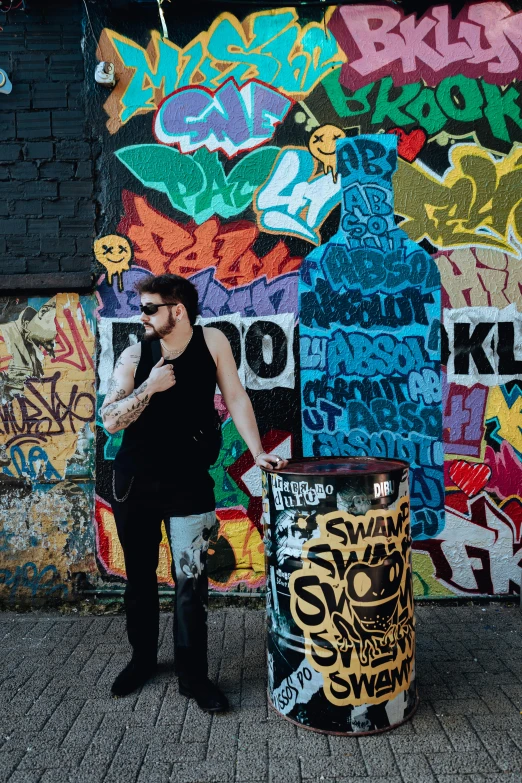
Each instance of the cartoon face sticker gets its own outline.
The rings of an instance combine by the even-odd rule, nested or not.
[[[107,270],[107,282],[111,287],[114,274],[118,275],[118,289],[123,292],[123,281],[122,276],[124,271],[128,271],[132,258],[132,249],[128,239],[124,236],[114,234],[105,236],[98,239],[94,242],[94,253],[97,261],[103,265]]]
[[[346,137],[345,131],[333,125],[323,125],[312,132],[309,141],[309,149],[314,158],[322,163],[325,174],[330,172],[334,181],[337,182],[336,151],[336,141]]]

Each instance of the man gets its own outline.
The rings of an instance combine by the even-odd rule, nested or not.
[[[208,470],[215,430],[214,395],[217,381],[228,410],[259,467],[272,469],[285,467],[287,461],[263,451],[251,403],[240,382],[230,345],[220,329],[195,326],[198,309],[197,288],[180,276],[167,274],[147,277],[138,284],[145,335],[142,343],[127,347],[118,360],[101,411],[104,426],[110,434],[125,429],[123,441],[114,463],[112,507],[125,559],[127,581],[125,596],[128,635],[133,658],[112,684],[113,695],[125,696],[143,685],[155,672],[159,621],[159,604],[156,574],[161,536],[161,523],[164,518],[172,555],[172,572],[176,591],[174,625],[175,668],[181,694],[195,699],[202,710],[217,711],[228,709],[227,697],[207,678],[207,622],[208,586],[206,559],[209,539],[216,525],[213,483]]]

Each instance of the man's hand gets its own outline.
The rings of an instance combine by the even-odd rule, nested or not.
[[[268,454],[264,452],[256,456],[255,463],[259,468],[265,468],[271,470],[276,470],[283,469],[288,464],[288,460],[282,458],[275,454]]]
[[[168,389],[175,385],[176,381],[173,366],[169,364],[165,365],[164,361],[164,357],[161,357],[150,373],[147,385],[147,392],[150,394],[163,391]]]

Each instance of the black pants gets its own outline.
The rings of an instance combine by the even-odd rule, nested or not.
[[[207,618],[208,602],[207,551],[210,537],[217,533],[215,511],[181,515],[175,511],[175,500],[171,486],[162,482],[135,477],[130,492],[123,503],[113,499],[112,505],[119,538],[124,552],[127,581],[124,600],[126,612],[128,637],[133,653],[133,659],[147,665],[156,662],[159,630],[159,600],[156,570],[158,566],[161,537],[161,522],[165,521],[172,558],[172,576],[175,584],[174,643],[175,668],[178,674],[189,677],[207,676]],[[116,498],[124,498],[132,479],[116,471],[115,478]]]

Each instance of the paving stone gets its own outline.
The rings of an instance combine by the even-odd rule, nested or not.
[[[426,757],[431,767],[436,774],[445,773],[480,773],[484,772],[491,773],[498,772],[499,768],[491,757],[484,751],[460,751],[457,753],[425,753]]]
[[[235,775],[235,771],[234,764],[227,764],[226,762],[206,761],[191,764],[174,764],[173,766],[170,780],[174,783],[233,783]],[[249,780],[255,780],[251,776]]]
[[[268,783],[298,783],[302,780],[299,760],[296,758],[279,758],[269,765]]]
[[[0,783],[129,783],[165,783],[178,780],[187,783],[241,783],[310,781],[332,783],[522,783],[522,769],[522,613],[516,608],[442,607],[421,606],[418,612],[418,669],[421,703],[414,719],[382,735],[361,738],[327,735],[297,727],[266,706],[265,612],[233,607],[209,612],[211,670],[230,697],[232,711],[212,716],[200,711],[194,701],[181,697],[172,671],[171,617],[161,614],[162,668],[156,677],[137,693],[119,700],[110,697],[110,684],[129,659],[123,617],[63,618],[56,614],[0,615],[3,678],[0,682]]]
[[[155,761],[151,763],[144,762],[140,770],[136,783],[169,783],[173,764],[162,761]]]
[[[367,776],[367,770],[362,755],[360,753],[348,753],[341,755],[336,755],[302,759],[301,762],[301,772],[303,780],[312,779],[315,781],[319,780],[321,775],[339,778],[349,776]]]
[[[393,775],[399,772],[392,750],[389,744],[388,736],[382,735],[383,736],[361,737],[359,741],[359,746],[361,750],[367,770],[370,776],[378,775],[383,776],[388,774]]]
[[[415,746],[413,745],[411,754],[404,754],[396,757],[397,763],[404,783],[436,783],[436,778],[424,754],[419,753],[415,751]]]
[[[250,781],[266,781],[268,777],[268,754],[266,750],[247,751],[239,750],[236,759],[236,783],[250,783]]]

